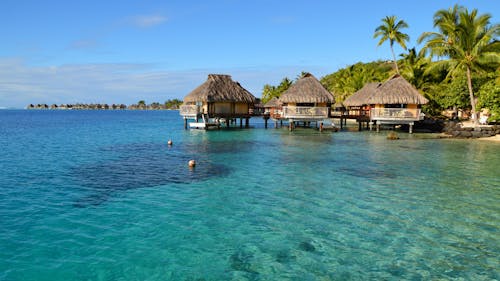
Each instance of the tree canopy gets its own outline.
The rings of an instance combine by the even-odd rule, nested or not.
[[[418,41],[421,42],[425,41],[423,52],[429,52],[431,57],[436,56],[443,59],[436,61],[428,70],[430,71],[435,68],[444,68],[448,70],[447,78],[455,78],[461,76],[466,76],[471,109],[476,124],[478,124],[478,117],[476,107],[477,100],[474,93],[473,82],[473,72],[481,73],[493,65],[498,65],[500,62],[500,43],[497,38],[500,34],[500,24],[490,24],[491,15],[487,14],[479,15],[477,8],[470,11],[466,8],[461,6],[456,5],[448,10],[439,10],[434,16],[434,27],[438,28],[438,32],[424,32],[421,36]]]

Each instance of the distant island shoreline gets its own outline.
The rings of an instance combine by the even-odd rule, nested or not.
[[[154,102],[150,104],[147,104],[142,100],[135,104],[128,105],[122,104],[113,104],[87,103],[65,104],[50,104],[52,105],[44,104],[29,104],[26,109],[56,110],[178,110],[183,101],[176,99],[172,100],[168,100],[164,103]]]

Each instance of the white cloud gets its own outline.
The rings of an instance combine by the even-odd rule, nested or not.
[[[142,16],[137,16],[133,18],[132,19],[132,23],[136,26],[143,28],[151,27],[154,26],[159,25],[167,21],[167,19],[165,16],[157,15],[140,15]]]
[[[285,77],[293,79],[302,71],[309,71],[319,78],[326,73],[323,69],[316,67],[294,66],[274,66],[220,69],[196,69],[177,71],[157,70],[152,65],[144,64],[81,64],[54,66],[30,66],[17,59],[0,59],[0,107],[13,107],[22,108],[31,103],[35,104],[42,103],[50,104],[73,103],[120,103],[131,104],[141,100],[148,102],[163,102],[168,99],[177,98],[182,98],[206,80],[209,73],[224,73],[230,75],[244,87],[259,98],[263,87],[265,83],[276,85]]]

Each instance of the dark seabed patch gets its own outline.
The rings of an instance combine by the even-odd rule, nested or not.
[[[259,273],[253,268],[254,257],[254,254],[250,251],[246,249],[238,249],[237,251],[232,254],[229,258],[229,261],[231,269],[237,271],[238,271],[249,273],[253,280]]]
[[[310,242],[308,241],[304,241],[299,244],[299,249],[303,251],[309,252],[313,252],[317,250],[316,249],[314,245]]]
[[[84,207],[101,204],[118,192],[131,189],[157,186],[172,183],[189,183],[206,179],[212,177],[224,176],[230,173],[230,169],[221,164],[214,164],[202,153],[196,153],[192,151],[186,153],[184,148],[180,145],[174,148],[170,148],[165,145],[155,144],[137,144],[131,145],[109,147],[102,149],[103,153],[109,151],[119,156],[112,160],[78,166],[71,169],[70,174],[77,184],[85,189],[88,195],[79,199],[73,205],[77,207]],[[196,159],[198,165],[192,169],[188,167],[189,159]]]

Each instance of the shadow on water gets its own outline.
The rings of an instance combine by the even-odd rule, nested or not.
[[[73,206],[80,207],[95,206],[103,203],[120,191],[132,189],[157,186],[171,183],[186,184],[207,179],[213,177],[227,176],[231,171],[227,166],[210,162],[206,149],[197,150],[194,146],[182,146],[168,147],[163,144],[130,144],[107,147],[101,150],[103,154],[109,153],[115,156],[115,159],[77,166],[71,169],[70,175],[78,185],[83,187],[88,195],[75,201]],[[190,159],[196,159],[198,165],[190,169],[187,164]]]

